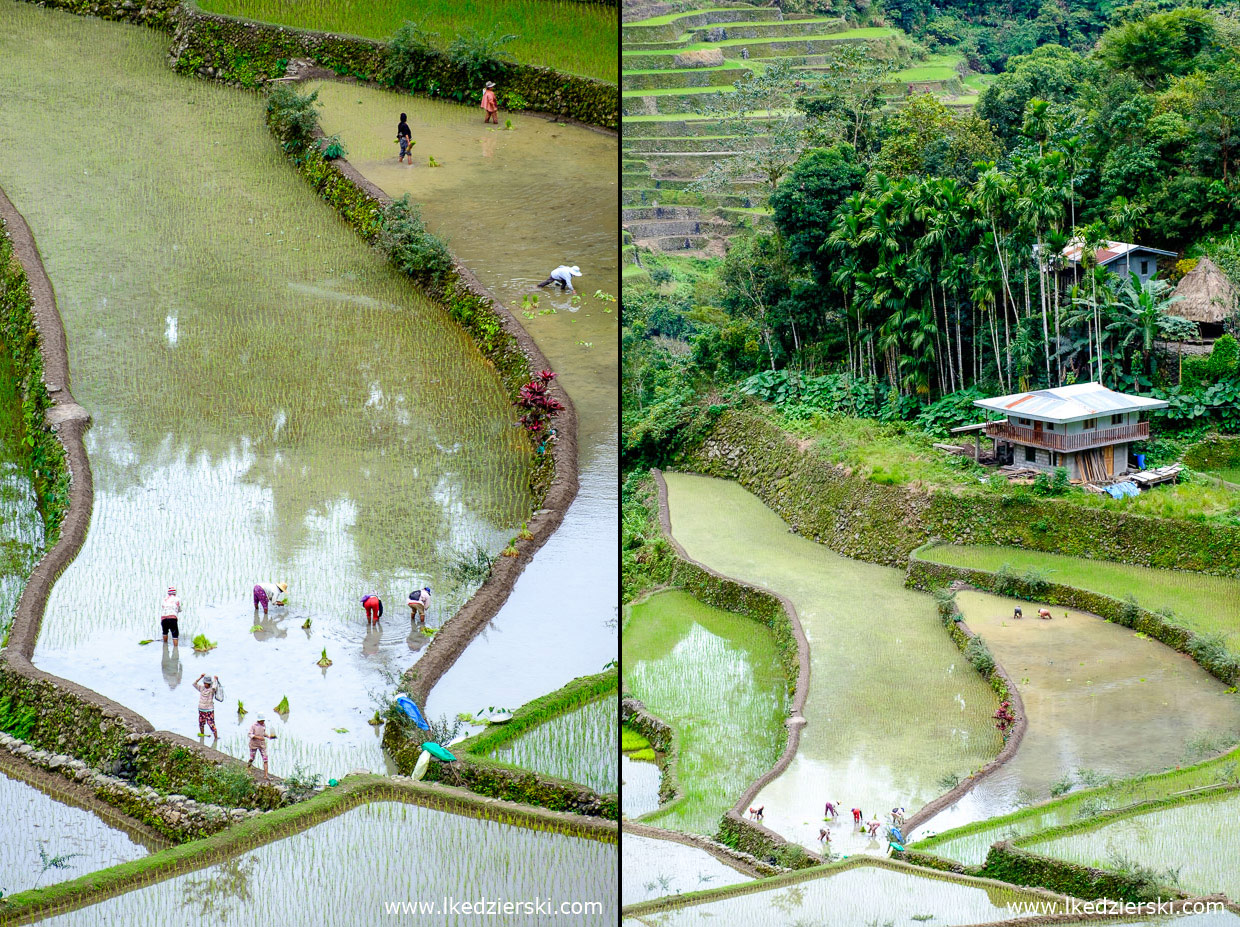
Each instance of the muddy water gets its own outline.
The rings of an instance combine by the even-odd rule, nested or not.
[[[1037,898],[1021,890],[996,888],[984,883],[896,871],[869,864],[771,889],[739,895],[717,902],[687,906],[657,915],[657,924],[670,926],[736,923],[760,927],[809,922],[822,927],[853,927],[864,924],[913,924],[916,915],[932,915],[926,923],[962,925],[1004,920],[1014,916],[1008,905]],[[625,925],[646,922],[625,919]]]
[[[601,793],[615,793],[617,789],[618,724],[616,698],[614,694],[591,702],[575,710],[551,719],[519,737],[493,754],[495,759],[585,785]]]
[[[671,895],[717,888],[749,881],[751,877],[734,869],[703,850],[671,841],[624,833],[622,840],[623,903],[627,905]]]
[[[14,612],[26,579],[41,553],[43,544],[42,520],[37,508],[37,498],[31,477],[28,455],[24,453],[21,398],[17,388],[11,358],[0,348],[0,629],[6,628]]]
[[[631,607],[623,633],[625,688],[677,732],[676,773],[681,795],[666,808],[642,819],[659,826],[713,835],[722,816],[754,781],[773,766],[783,749],[786,688],[772,634],[750,619],[707,606],[685,592],[676,590],[657,593]]]
[[[596,672],[616,655],[617,549],[617,304],[593,294],[619,295],[616,137],[530,115],[513,115],[511,130],[482,125],[479,109],[394,94],[355,85],[330,82],[310,85],[319,91],[323,130],[342,135],[351,163],[386,192],[421,204],[426,222],[489,289],[512,309],[546,355],[574,402],[579,420],[580,493],[560,529],[525,570],[510,600],[487,633],[476,641],[431,693],[430,711],[449,715],[474,710],[476,701],[516,706],[583,674]],[[536,287],[559,264],[578,265],[577,301],[554,286],[541,290]],[[414,165],[396,163],[395,129],[401,112],[407,113],[415,144]],[[522,307],[523,300],[535,296],[539,305]],[[430,156],[442,166],[428,167]]]
[[[254,717],[288,696],[292,713],[276,726],[273,770],[287,773],[298,762],[326,775],[383,766],[369,693],[412,662],[426,638],[411,632],[402,602],[414,583],[433,586],[432,624],[451,614],[470,590],[452,588],[446,566],[476,542],[496,551],[531,510],[526,481],[528,450],[512,424],[512,411],[493,372],[445,312],[423,300],[316,197],[282,160],[264,127],[261,98],[169,72],[164,35],[5,0],[1,33],[0,182],[31,224],[53,283],[67,330],[75,395],[95,417],[88,444],[95,475],[96,504],[86,545],[53,590],[35,659],[39,667],[81,682],[144,713],[158,727],[195,734],[196,698],[190,684],[202,671],[221,674],[227,698],[218,714],[223,747],[239,750],[244,724],[233,710],[241,699]],[[159,604],[169,583],[180,589],[182,641],[202,632],[219,647],[205,656],[138,643],[158,636]],[[260,580],[289,582],[292,603],[256,626],[250,589]],[[377,632],[365,633],[359,597],[373,589],[386,596],[387,617]],[[324,647],[335,664],[325,672],[314,665]]]
[[[692,475],[667,475],[672,531],[691,557],[724,574],[782,593],[794,603],[809,641],[811,662],[810,688],[798,755],[786,771],[759,794],[752,804],[765,807],[765,826],[816,851],[825,803],[832,800],[843,810],[839,820],[828,824],[835,853],[884,852],[887,844],[860,836],[851,825],[850,808],[860,808],[867,821],[901,805],[910,813],[945,790],[944,776],[965,776],[995,757],[1001,742],[989,719],[997,704],[992,691],[966,662],[942,628],[931,597],[905,589],[901,571],[846,559],[815,543],[792,534],[782,520],[738,484]]]
[[[361,806],[313,828],[207,868],[150,885],[90,907],[45,920],[45,924],[85,927],[122,924],[143,927],[202,922],[248,927],[295,924],[307,927],[366,927],[381,923],[464,924],[477,921],[521,925],[546,924],[545,916],[516,914],[502,918],[478,917],[437,907],[391,912],[384,903],[443,906],[445,899],[526,901],[536,898],[601,903],[601,912],[572,918],[585,926],[612,924],[617,901],[616,846],[590,840],[539,831],[392,802]]]
[[[144,838],[113,827],[91,811],[57,800],[34,786],[0,771],[0,871],[0,889],[7,895],[76,878],[87,873],[141,857],[159,846],[147,846]],[[50,858],[61,857],[62,866],[49,866],[45,871],[40,849]]]
[[[1234,825],[1240,809],[1240,797],[1234,796],[1198,801],[1159,811],[1124,818],[1101,827],[1027,845],[1034,852],[1096,867],[1114,868],[1116,858],[1120,857],[1163,873],[1169,870],[1178,870],[1177,886],[1195,896],[1221,892],[1232,898],[1240,896],[1240,869],[1235,865],[1240,851],[1240,834]]]
[[[1186,657],[1153,640],[1090,615],[1054,606],[1050,622],[1031,617],[1013,621],[1014,600],[966,590],[956,597],[968,626],[980,635],[1019,686],[1030,725],[1015,757],[980,783],[956,805],[939,814],[918,831],[920,836],[1011,811],[1022,803],[1047,799],[1051,785],[1068,777],[1081,784],[1081,770],[1111,777],[1126,777],[1205,759],[1193,746],[1224,735],[1240,735],[1240,699],[1226,693],[1224,686]],[[1026,616],[1036,616],[1039,605],[1021,602]]]

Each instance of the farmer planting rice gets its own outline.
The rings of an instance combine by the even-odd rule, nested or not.
[[[269,767],[267,747],[267,741],[277,738],[275,734],[268,733],[264,718],[260,716],[250,728],[248,733],[249,741],[249,759],[247,765],[252,767],[256,754],[261,754],[262,758],[264,779],[269,777]]]
[[[398,162],[404,162],[405,158],[408,157],[408,163],[412,165],[412,143],[410,126],[408,126],[406,113],[401,113],[397,131],[397,141],[399,145],[399,149]]]
[[[163,642],[167,644],[169,633],[172,638],[174,647],[179,647],[179,638],[178,617],[182,608],[182,604],[175,587],[170,586],[161,605],[161,629]]]
[[[494,91],[495,83],[488,80],[485,84],[481,100],[480,107],[485,111],[484,124],[493,123],[498,125],[498,107],[496,97]]]
[[[580,269],[577,265],[570,266],[560,265],[552,271],[547,279],[537,285],[540,289],[555,283],[559,285],[562,291],[575,292],[572,282],[572,278],[582,276]]]
[[[198,709],[198,736],[205,736],[204,726],[209,726],[214,738],[218,739],[219,735],[214,718],[214,702],[222,700],[219,679],[205,674],[201,674],[193,684],[194,688],[199,692]]]
[[[258,583],[253,588],[253,599],[255,612],[261,605],[264,615],[268,615],[269,604],[281,606],[287,605],[287,583]]]
[[[411,612],[411,622],[418,624],[425,625],[425,620],[431,597],[431,590],[430,586],[424,586],[421,590],[415,589],[410,593],[408,602]]]
[[[372,592],[364,596],[361,601],[365,613],[367,624],[377,623],[381,619],[383,612],[383,603],[377,593]]]

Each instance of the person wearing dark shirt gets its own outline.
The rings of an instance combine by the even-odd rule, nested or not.
[[[407,163],[412,164],[412,151],[413,143],[411,137],[411,131],[407,123],[407,115],[401,112],[397,132],[397,138],[400,148],[400,153],[398,157],[398,162],[404,162],[405,158],[409,158]]]

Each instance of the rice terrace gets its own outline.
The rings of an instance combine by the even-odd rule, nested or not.
[[[617,8],[604,2],[247,4],[171,0],[31,3],[2,0],[0,35],[0,605],[5,631],[0,662],[0,923],[371,925],[411,904],[397,922],[459,922],[452,900],[509,902],[505,923],[543,923],[538,898],[587,924],[613,924],[618,904],[617,563],[589,555],[589,544],[616,546]],[[572,222],[561,221],[562,184],[576,189]]]
[[[1240,199],[1211,209],[1190,190],[1237,193],[1228,109],[1240,101],[1240,24],[1233,4],[898,0],[624,0],[622,7],[621,705],[622,923],[655,924],[1240,924],[1234,823],[1240,770]]]

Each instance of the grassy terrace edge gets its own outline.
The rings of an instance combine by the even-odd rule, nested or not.
[[[0,927],[26,923],[93,904],[133,889],[189,872],[295,834],[368,802],[401,801],[447,812],[615,844],[619,826],[596,818],[580,817],[483,798],[458,789],[372,775],[347,777],[336,787],[328,789],[310,799],[251,819],[218,834],[178,846],[71,880],[0,899]]]
[[[388,45],[372,39],[303,30],[202,11],[190,0],[24,0],[71,13],[145,25],[173,35],[170,62],[176,71],[236,83],[252,89],[273,78],[283,77],[288,59],[307,58],[340,74],[379,81]],[[550,113],[607,129],[619,128],[619,90],[616,84],[541,67],[493,61],[488,71],[504,81],[506,92],[518,94],[532,110]],[[418,86],[397,89],[424,93],[433,82],[437,95],[470,101],[478,91],[468,79],[468,75],[438,52],[427,56]]]
[[[494,759],[489,755],[496,749],[548,721],[618,691],[618,671],[611,668],[600,673],[575,679],[559,689],[531,701],[517,709],[508,723],[493,726],[453,746],[456,762],[448,764],[433,760],[427,770],[427,779],[466,789],[489,799],[503,799],[560,811],[617,821],[619,817],[618,793],[601,794],[583,785]],[[401,724],[388,722],[384,731],[383,744],[403,775],[411,772],[421,752],[422,732],[405,730]]]

